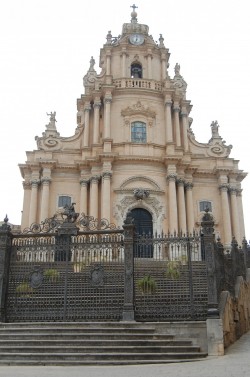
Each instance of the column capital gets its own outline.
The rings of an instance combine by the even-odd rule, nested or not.
[[[31,186],[34,187],[38,187],[39,183],[40,185],[40,180],[38,179],[31,179],[30,182]]]
[[[180,108],[179,104],[174,103],[173,108],[174,111],[179,113],[180,112]]]
[[[229,190],[228,188],[230,195],[236,195],[238,190],[236,187],[229,186]]]
[[[100,176],[98,175],[94,175],[96,176],[92,176],[90,179],[90,182],[93,183],[98,183],[100,179]]]
[[[191,191],[192,190],[194,185],[193,184],[192,182],[185,182],[185,188],[187,191]]]
[[[89,184],[90,180],[86,178],[81,178],[79,182],[81,186],[87,186]]]
[[[22,182],[23,186],[23,189],[26,190],[30,190],[31,188],[31,182],[29,181],[24,181]]]
[[[229,188],[229,185],[225,183],[220,185],[219,184],[219,188],[221,192],[227,192]]]
[[[171,106],[172,106],[172,101],[168,99],[166,100],[165,100],[164,104],[166,107]]]
[[[177,185],[180,186],[184,186],[185,184],[185,180],[182,178],[178,178],[176,181]]]
[[[168,182],[172,181],[176,182],[177,178],[177,175],[174,173],[172,173],[168,175],[167,176],[166,178]]]
[[[91,105],[90,104],[86,104],[84,108],[84,112],[89,112],[91,109]]]
[[[240,197],[242,196],[242,191],[244,190],[240,189],[237,189],[237,191],[236,195]]]
[[[104,102],[106,104],[111,104],[112,102],[112,96],[110,95],[106,97],[105,95]]]
[[[51,178],[46,176],[44,177],[42,177],[41,181],[42,185],[49,185],[51,181]]]
[[[94,109],[96,108],[100,109],[101,105],[101,101],[99,100],[95,100],[95,101],[93,105]]]
[[[111,179],[112,175],[112,172],[107,171],[102,173],[102,178],[105,179]]]

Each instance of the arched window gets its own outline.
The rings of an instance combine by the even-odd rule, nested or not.
[[[131,124],[131,141],[135,143],[146,143],[147,141],[146,129],[146,125],[144,122],[136,121]]]
[[[131,78],[142,78],[142,68],[141,64],[137,63],[133,63],[131,66]]]
[[[199,205],[200,212],[202,212],[206,210],[208,208],[209,211],[212,212],[212,203],[211,201],[207,201],[203,200],[205,201],[201,201],[200,200]]]
[[[70,207],[71,203],[71,197],[66,195],[62,195],[58,197],[58,207],[61,208],[59,207],[64,207],[65,205],[69,205]]]

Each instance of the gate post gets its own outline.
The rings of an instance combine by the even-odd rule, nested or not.
[[[71,259],[71,249],[70,251],[72,240],[71,242],[71,237],[78,234],[78,229],[75,224],[66,220],[57,230],[57,234],[55,237],[55,261],[65,261],[65,270],[64,291],[64,295],[63,318],[64,322],[67,317],[67,301],[68,281],[68,276],[69,262]]]
[[[123,226],[124,232],[124,302],[123,313],[122,317],[123,321],[134,321],[135,317],[134,316],[134,257],[133,248],[134,232],[134,228],[133,219],[130,213],[128,212]]]
[[[12,237],[11,228],[8,224],[8,219],[6,214],[4,222],[0,228],[0,322],[6,322],[6,303],[8,287],[9,269],[10,263],[11,245]]]
[[[217,285],[216,278],[215,251],[215,242],[214,227],[214,223],[212,215],[208,213],[208,208],[202,219],[201,225],[202,227],[204,247],[205,256],[207,272],[208,294],[208,313],[207,311],[208,318],[219,318],[218,301]]]
[[[207,273],[208,297],[207,326],[208,354],[210,356],[214,355],[219,356],[223,355],[224,353],[223,326],[221,318],[220,320],[218,305],[218,296],[217,285],[216,268],[215,251],[216,253],[215,242],[214,227],[214,223],[212,215],[208,213],[208,209],[206,209],[201,223],[203,235],[205,259],[206,263]]]

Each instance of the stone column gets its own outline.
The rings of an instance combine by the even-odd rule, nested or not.
[[[94,176],[90,178],[90,211],[89,215],[94,217],[96,220],[98,217],[98,184],[100,177],[98,176]]]
[[[185,201],[184,184],[185,183],[184,179],[180,178],[181,179],[177,179],[177,189],[178,209],[178,215],[179,231],[183,232],[181,233],[185,233],[187,232],[186,215]]]
[[[49,217],[49,192],[51,179],[48,177],[44,177],[41,179],[42,187],[41,206],[40,218],[40,222],[44,221],[45,219]]]
[[[161,68],[162,76],[162,80],[165,80],[166,78],[166,55],[167,54],[163,53],[161,55]]]
[[[110,222],[110,204],[111,206],[110,199],[110,194],[111,196],[110,188],[112,173],[110,172],[104,172],[102,176],[102,201],[101,205],[102,211],[101,217],[108,220],[109,224]]]
[[[231,215],[233,236],[240,245],[242,241],[240,238],[240,233],[239,218],[237,202],[237,196],[236,198],[237,192],[237,188],[235,187],[231,187],[229,188],[231,207]]]
[[[87,215],[87,202],[88,188],[89,180],[84,178],[83,177],[80,181],[80,188],[81,186],[80,193],[80,214],[84,214]]]
[[[100,115],[100,111],[101,103],[99,99],[96,99],[95,103],[94,101],[94,119],[93,136],[93,144],[97,144],[99,141],[99,127]]]
[[[37,222],[37,206],[38,190],[38,186],[40,182],[40,180],[38,179],[34,179],[30,181],[31,185],[31,195],[30,202],[29,221],[29,226],[33,223]]]
[[[178,232],[178,226],[177,211],[177,207],[176,188],[176,174],[170,174],[167,176],[168,186],[168,198],[169,204],[168,202],[169,210],[168,218],[169,220],[169,230],[172,235],[174,232]]]
[[[91,107],[89,103],[85,105],[84,112],[84,134],[83,147],[88,147],[89,145],[89,123],[90,113]]]
[[[111,71],[111,52],[109,49],[106,54],[106,75],[110,75]]]
[[[189,151],[188,135],[187,130],[188,132],[188,116],[187,112],[185,108],[183,108],[181,113],[182,119],[182,126],[183,138],[184,150],[185,152]]]
[[[232,238],[231,225],[230,212],[228,196],[228,184],[222,184],[219,186],[221,197],[222,217],[222,222],[224,233],[224,245],[227,247],[231,245]]]
[[[111,96],[106,96],[104,100],[104,139],[110,138],[111,126],[111,108],[112,96],[110,95]]]
[[[173,134],[172,125],[171,108],[172,104],[171,100],[166,100],[165,103],[165,120],[166,138],[166,143],[170,143],[173,142]]]
[[[244,214],[243,210],[242,195],[242,189],[237,189],[237,199],[238,213],[239,217],[240,235],[240,242],[242,242],[243,238],[246,236],[245,233]]]
[[[181,139],[180,126],[179,117],[180,109],[179,105],[175,103],[174,106],[173,111],[174,109],[174,122],[175,132],[176,142],[176,146],[179,147],[181,146]]]
[[[152,79],[152,53],[151,49],[148,49],[147,59],[148,73],[148,79]]]
[[[21,228],[22,230],[30,225],[29,222],[29,214],[30,202],[31,190],[31,186],[30,182],[24,181],[23,184],[24,191],[23,206],[22,217],[21,224]]]
[[[187,227],[188,233],[194,232],[193,231],[195,226],[194,217],[193,195],[193,191],[192,193],[193,187],[193,183],[189,182],[187,182],[186,184],[185,182],[186,196],[186,205],[187,223]]]
[[[122,76],[123,78],[127,77],[126,67],[127,67],[126,61],[127,55],[126,49],[124,46],[122,49],[122,55],[121,53],[122,59]]]

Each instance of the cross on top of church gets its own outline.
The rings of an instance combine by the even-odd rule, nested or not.
[[[133,5],[129,7],[133,8],[133,13],[137,7],[138,8],[134,3]]]

